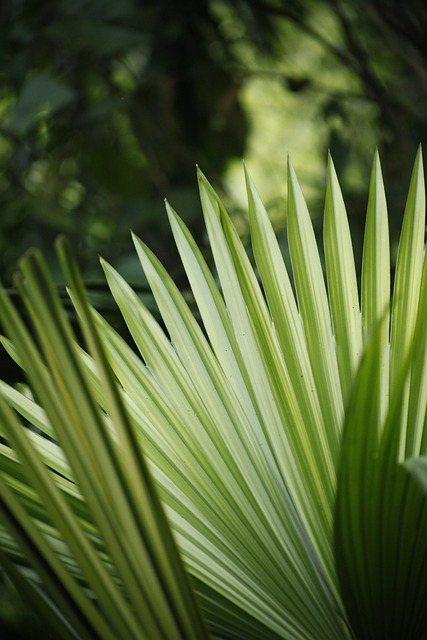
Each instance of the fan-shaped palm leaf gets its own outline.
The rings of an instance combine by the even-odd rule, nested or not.
[[[265,209],[247,171],[246,178],[255,270],[222,204],[204,176],[198,172],[200,195],[215,266],[212,273],[185,225],[168,204],[167,213],[198,311],[198,321],[165,269],[139,238],[133,240],[163,320],[162,328],[134,292],[109,264],[102,262],[108,284],[133,337],[139,356],[90,306],[67,244],[61,240],[58,250],[87,349],[79,347],[39,254],[23,259],[18,287],[30,313],[36,337],[32,337],[3,290],[0,299],[5,347],[27,373],[32,395],[0,384],[0,464],[1,514],[0,563],[59,638],[202,638],[206,637],[264,639],[422,638],[427,622],[427,538],[426,479],[427,331],[427,279],[423,245],[425,212],[421,151],[415,162],[400,241],[392,304],[386,204],[378,156],[374,159],[367,215],[360,296],[347,217],[333,162],[329,158],[324,223],[325,278],[309,213],[291,165],[288,180],[288,236],[293,272],[290,278]]]

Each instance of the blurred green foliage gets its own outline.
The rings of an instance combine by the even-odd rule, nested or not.
[[[410,166],[416,144],[424,137],[427,116],[421,107],[427,92],[426,10],[423,2],[354,2],[294,0],[283,2],[198,0],[166,1],[107,0],[43,2],[5,0],[1,5],[0,166],[1,245],[0,276],[8,282],[16,260],[28,246],[37,245],[50,254],[53,239],[61,230],[72,236],[88,278],[95,276],[96,253],[100,251],[134,281],[137,277],[128,231],[132,227],[152,244],[165,262],[174,265],[161,198],[167,196],[201,239],[193,166],[197,161],[217,186],[226,186],[232,160],[246,155],[256,177],[260,145],[279,118],[282,128],[281,144],[263,146],[271,166],[279,154],[297,147],[301,165],[309,167],[316,156],[323,165],[325,147],[330,147],[345,187],[352,189],[357,212],[360,184],[364,185],[374,145],[386,146],[386,177],[393,179],[396,166]],[[269,103],[269,117],[263,117],[263,101]],[[260,172],[261,180],[269,178],[271,168]],[[317,193],[307,171],[306,182]],[[239,204],[230,191],[231,204]]]
[[[155,239],[165,236],[165,217],[160,214],[165,196],[185,205],[190,220],[197,224],[194,166],[197,160],[219,181],[229,157],[243,154],[247,125],[238,97],[239,79],[228,67],[227,41],[220,36],[220,22],[212,19],[209,2],[170,3],[100,0],[87,2],[4,2],[1,6],[1,29],[2,79],[0,91],[0,158],[2,173],[0,193],[2,212],[2,276],[8,278],[18,254],[34,243],[48,251],[59,230],[71,234],[90,272],[97,249],[101,247],[110,259],[126,258],[130,227]],[[165,259],[169,248],[156,241]]]
[[[3,573],[0,566],[0,637],[6,640],[41,640],[42,638],[51,639],[51,635],[47,634],[46,630],[32,612],[28,610],[13,586]]]
[[[193,167],[199,164],[236,211],[236,222],[245,233],[245,221],[238,213],[243,204],[235,185],[236,160],[245,156],[274,218],[283,209],[285,153],[290,151],[315,208],[324,188],[310,178],[324,163],[326,148],[331,149],[357,229],[363,225],[367,178],[374,146],[379,145],[386,159],[385,176],[393,210],[400,211],[407,184],[401,182],[412,162],[416,145],[426,137],[427,117],[424,106],[427,95],[427,10],[423,0],[410,0],[404,4],[390,0],[286,0],[182,0],[178,3],[167,0],[92,0],[60,1],[4,0],[0,7],[0,278],[9,283],[17,258],[30,246],[39,246],[50,256],[53,239],[61,231],[71,236],[87,279],[97,279],[97,251],[113,262],[132,281],[144,285],[129,240],[129,227],[140,233],[173,271],[176,265],[161,201],[166,196],[188,222],[199,241],[203,240]]]

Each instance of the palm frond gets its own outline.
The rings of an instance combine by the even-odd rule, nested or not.
[[[211,271],[186,226],[168,203],[165,208],[197,308],[197,319],[164,267],[140,238],[134,237],[135,247],[162,318],[162,326],[127,283],[110,265],[102,261],[106,279],[135,343],[134,351],[91,306],[67,244],[61,240],[58,250],[86,347],[79,346],[39,254],[23,259],[19,288],[31,317],[36,338],[31,336],[4,291],[0,291],[0,318],[5,331],[4,346],[27,374],[31,394],[0,383],[0,518],[0,563],[60,638],[205,638],[208,632],[217,639],[278,639],[421,638],[427,623],[427,516],[425,495],[427,447],[426,411],[427,399],[427,270],[423,249],[425,209],[421,151],[418,153],[411,182],[399,249],[393,298],[391,303],[387,210],[378,153],[372,169],[365,236],[360,297],[346,210],[331,158],[328,162],[324,225],[325,276],[307,206],[290,162],[288,176],[288,236],[293,274],[288,274],[273,228],[250,176],[245,168],[253,253],[256,265],[252,265],[224,207],[204,175],[198,170],[200,197],[215,266]]]

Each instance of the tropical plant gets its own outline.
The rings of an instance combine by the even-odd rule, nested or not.
[[[80,325],[79,343],[39,252],[23,258],[16,284],[31,319],[30,330],[3,289],[0,294],[3,345],[26,373],[29,386],[0,385],[0,517],[0,562],[6,573],[55,638],[240,639],[421,639],[427,628],[427,331],[427,264],[424,258],[425,199],[421,151],[418,152],[411,180],[397,257],[392,299],[390,293],[390,257],[386,202],[378,155],[374,159],[369,195],[359,296],[348,219],[331,158],[328,165],[324,226],[325,279],[311,219],[291,164],[288,173],[288,237],[293,276],[291,281],[266,212],[246,170],[254,268],[220,200],[199,170],[201,203],[217,272],[212,274],[184,223],[166,203],[170,223],[198,310],[198,319],[159,261],[136,236],[135,247],[163,319],[161,326],[118,273],[103,261],[106,278],[140,354],[136,353],[90,305],[66,240],[58,241],[58,253]]]

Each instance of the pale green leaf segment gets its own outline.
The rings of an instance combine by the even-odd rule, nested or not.
[[[363,251],[361,289],[362,332],[364,345],[368,344],[373,332],[378,330],[379,334],[378,339],[380,343],[380,361],[381,369],[380,378],[381,390],[376,398],[377,406],[377,416],[375,423],[378,430],[383,423],[388,406],[389,392],[389,332],[390,290],[390,250],[387,207],[384,186],[382,178],[378,151],[376,151],[371,175]],[[384,322],[378,327],[379,320],[384,318]]]
[[[55,478],[36,454],[27,429],[23,429],[2,398],[0,404],[0,417],[3,431],[22,464],[22,471],[46,508],[46,518],[58,532],[80,572],[77,579],[60,562],[33,521],[7,486],[7,477],[1,477],[2,519],[13,536],[21,543],[24,556],[35,569],[52,602],[51,619],[59,611],[71,625],[78,637],[97,638],[207,638],[204,625],[137,441],[92,318],[81,282],[65,243],[60,246],[60,256],[74,294],[75,305],[81,319],[81,326],[103,388],[106,405],[115,431],[116,443],[110,434],[102,412],[92,397],[71,331],[40,257],[35,253],[22,262],[19,288],[31,315],[42,347],[39,351],[5,295],[1,292],[2,320],[15,345],[34,392],[42,405],[68,460],[103,549],[103,558],[84,530]]]
[[[426,422],[427,396],[426,387],[427,342],[426,335],[427,305],[427,264],[423,255],[425,208],[421,152],[416,159],[407,201],[397,261],[391,319],[388,306],[389,294],[377,274],[382,272],[388,285],[389,281],[384,262],[389,252],[380,239],[380,230],[385,224],[385,205],[376,161],[373,172],[371,197],[366,228],[362,299],[364,306],[364,325],[366,347],[346,412],[336,504],[335,535],[336,562],[343,596],[355,637],[371,640],[382,638],[399,640],[403,638],[423,639],[427,625],[427,499],[411,478],[412,474],[425,490]],[[391,350],[386,347],[391,324]],[[378,270],[370,269],[369,265],[375,265]],[[377,300],[370,287],[376,290]]]
[[[3,344],[27,372],[36,402],[1,382],[1,433],[7,440],[0,450],[4,534],[0,546],[7,563],[29,564],[42,583],[29,581],[42,614],[46,614],[42,592],[56,604],[58,637],[94,637],[205,638],[205,631],[151,483],[152,475],[210,631],[215,638],[315,640],[358,638],[412,638],[425,626],[427,561],[425,500],[416,483],[400,465],[407,457],[427,456],[426,408],[427,402],[427,275],[423,256],[424,212],[422,162],[418,154],[410,187],[396,269],[394,300],[390,310],[390,262],[386,204],[378,156],[374,159],[368,203],[360,299],[346,211],[331,158],[328,163],[324,227],[325,279],[311,220],[293,168],[288,172],[288,235],[293,275],[288,274],[268,215],[247,171],[245,170],[255,271],[224,207],[202,173],[198,172],[201,201],[216,270],[212,273],[182,220],[167,203],[169,220],[200,317],[199,323],[165,269],[139,238],[133,240],[162,317],[162,328],[119,274],[103,261],[107,281],[141,355],[137,355],[86,302],[82,285],[65,245],[60,249],[72,298],[80,318],[90,356],[77,346],[57,306],[38,258],[24,261],[22,290],[42,343],[43,359],[3,295],[2,320],[10,339]],[[7,403],[51,440],[23,428]],[[418,478],[423,475],[423,460],[403,464]]]

